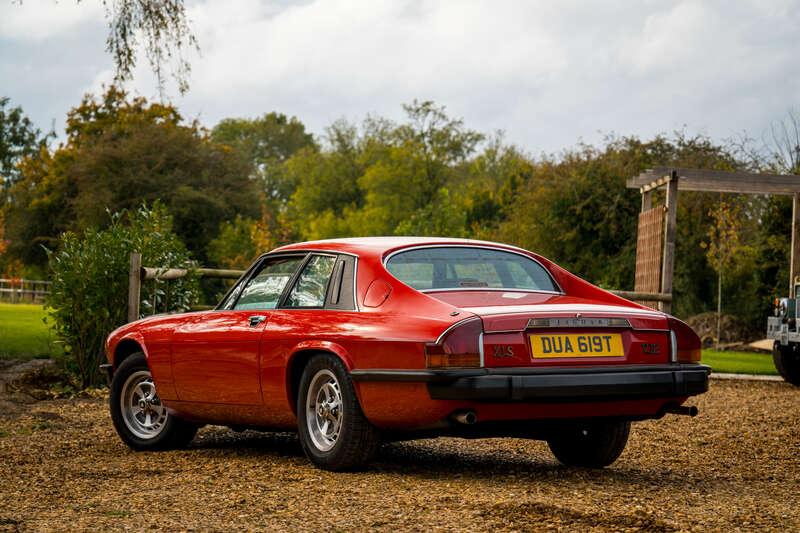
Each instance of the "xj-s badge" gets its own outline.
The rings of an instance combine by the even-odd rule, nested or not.
[[[660,345],[656,343],[642,343],[641,345],[643,353],[649,355],[655,355],[660,354]]]
[[[494,357],[497,358],[514,357],[513,346],[509,345],[494,345]]]

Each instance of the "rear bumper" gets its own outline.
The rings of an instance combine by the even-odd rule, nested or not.
[[[426,382],[431,399],[442,400],[463,400],[493,402],[556,402],[626,400],[641,398],[684,398],[708,391],[709,366],[695,364],[676,364],[672,365],[642,365],[595,367],[506,368],[447,370],[353,370],[350,375],[357,381]]]

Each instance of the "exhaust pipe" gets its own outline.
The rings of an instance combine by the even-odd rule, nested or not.
[[[687,406],[669,405],[664,408],[664,412],[679,415],[683,415],[693,417],[697,416],[699,409],[695,406]]]
[[[476,413],[472,410],[467,410],[465,411],[459,411],[453,415],[453,419],[458,422],[465,425],[474,425],[477,421],[477,417]]]

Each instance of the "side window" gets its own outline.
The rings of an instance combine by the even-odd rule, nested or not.
[[[243,288],[240,296],[233,308],[238,310],[259,309],[274,309],[277,305],[285,287],[303,260],[303,256],[291,257],[278,258],[265,263],[261,270],[252,277]]]
[[[307,307],[318,308],[324,307],[326,294],[329,280],[336,262],[336,258],[332,256],[313,255],[299,276],[286,301],[284,307],[291,308]]]

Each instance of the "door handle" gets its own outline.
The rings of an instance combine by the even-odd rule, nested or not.
[[[263,315],[254,315],[249,317],[249,323],[250,327],[256,327],[261,323],[266,320],[267,317]]]

